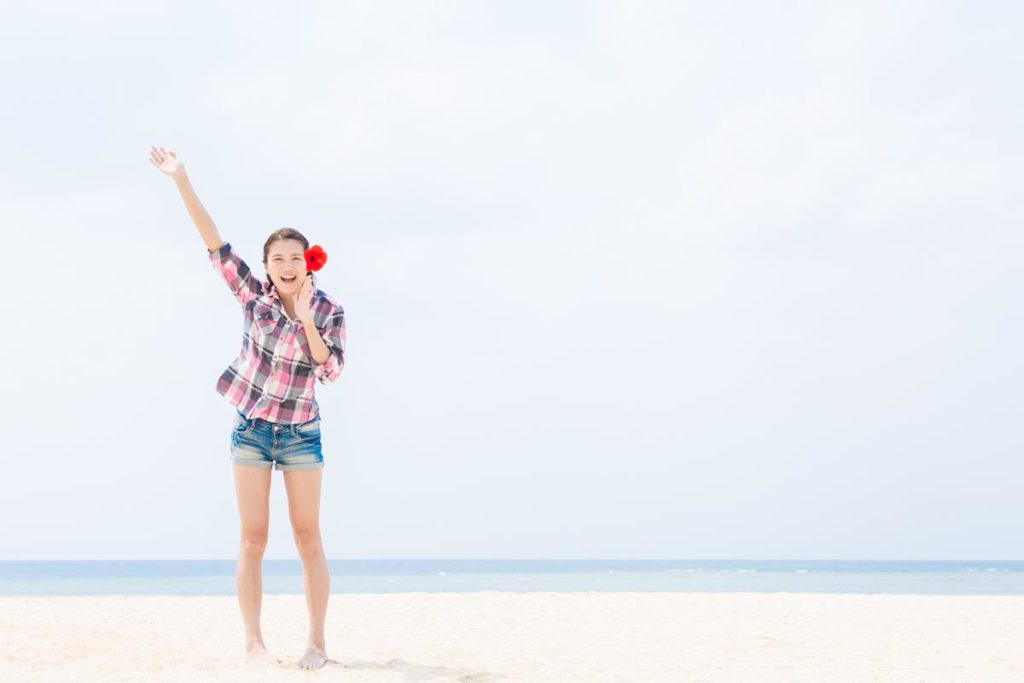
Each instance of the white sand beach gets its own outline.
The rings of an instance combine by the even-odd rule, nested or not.
[[[302,595],[266,595],[263,608],[264,640],[282,664],[255,669],[244,664],[241,623],[233,597],[94,597],[0,598],[0,681],[301,681],[309,679],[375,683],[443,682],[694,681],[1024,681],[1024,597],[807,594],[561,593],[486,593],[333,594],[327,620],[328,666],[316,672],[302,672],[293,663],[304,649],[306,612]]]

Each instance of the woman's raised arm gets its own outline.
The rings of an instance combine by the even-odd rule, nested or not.
[[[209,251],[216,251],[224,244],[209,214],[200,201],[188,177],[184,166],[174,151],[154,146],[150,153],[150,160],[159,170],[173,179],[184,202],[191,218]]]

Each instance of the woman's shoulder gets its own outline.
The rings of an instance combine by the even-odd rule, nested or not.
[[[339,314],[344,314],[344,309],[339,301],[327,293],[322,290],[317,289],[314,296],[315,304],[317,311],[325,317],[332,317]]]

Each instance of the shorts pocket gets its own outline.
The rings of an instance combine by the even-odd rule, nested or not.
[[[234,417],[233,426],[233,431],[237,433],[248,431],[250,423],[248,419],[236,412]]]
[[[320,434],[320,417],[318,416],[311,420],[300,424],[296,426],[296,433],[301,437],[305,439],[319,438]]]

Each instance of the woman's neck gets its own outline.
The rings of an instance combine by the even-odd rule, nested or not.
[[[290,297],[282,296],[280,291],[275,288],[274,294],[275,294],[289,318],[295,319],[294,300]]]

